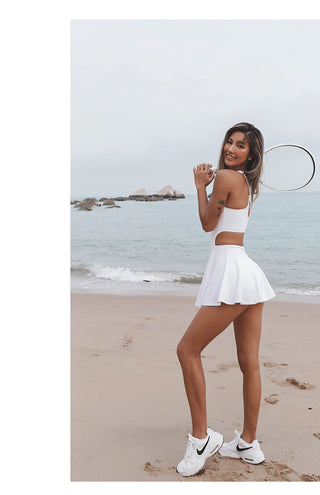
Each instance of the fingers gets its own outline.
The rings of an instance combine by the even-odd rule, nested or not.
[[[214,173],[214,169],[213,171],[212,168],[213,166],[211,164],[207,164],[203,163],[198,165],[193,168],[193,171],[195,175],[199,173],[204,172],[210,175]]]
[[[196,169],[198,170],[196,171],[209,171],[207,170],[212,169],[212,165],[210,164],[200,163],[202,164],[197,165]]]

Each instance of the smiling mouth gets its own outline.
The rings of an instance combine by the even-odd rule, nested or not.
[[[236,158],[231,156],[227,154],[225,156],[227,157],[225,158],[232,159]]]

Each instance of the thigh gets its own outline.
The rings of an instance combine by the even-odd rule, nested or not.
[[[263,303],[259,303],[257,304],[248,306],[245,311],[236,318],[233,323],[239,363],[241,367],[256,367],[259,362],[259,350],[262,322]]]
[[[190,324],[182,338],[180,344],[189,351],[197,355],[217,336],[239,316],[248,306],[238,304],[230,305],[222,303],[221,306],[202,306]]]

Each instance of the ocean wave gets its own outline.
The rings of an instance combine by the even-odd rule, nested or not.
[[[98,278],[107,279],[120,282],[165,282],[196,283],[201,282],[201,278],[198,274],[190,273],[179,273],[168,271],[147,271],[122,267],[97,267],[93,269],[94,275]]]
[[[99,281],[109,281],[119,283],[160,283],[173,284],[177,283],[182,284],[200,284],[202,280],[202,275],[198,273],[188,272],[160,271],[151,271],[126,267],[115,267],[105,266],[101,264],[97,264],[90,266],[82,264],[74,264],[71,268],[72,275],[80,277],[89,281],[89,279]],[[275,283],[274,289],[276,293],[301,296],[320,296],[320,286],[313,284],[294,284],[290,287],[286,286],[281,286],[277,287]]]
[[[163,271],[147,271],[139,269],[135,269],[124,267],[112,267],[97,265],[91,267],[87,267],[83,265],[75,265],[71,267],[71,271],[73,274],[86,275],[90,275],[99,279],[103,279],[118,282],[167,282],[175,283],[175,282],[187,284],[199,284],[202,279],[201,275],[194,273],[181,272]]]
[[[90,274],[91,272],[91,270],[87,267],[84,265],[81,264],[77,265],[72,265],[71,268],[71,273],[74,274]]]
[[[320,294],[320,286],[315,286],[317,287],[299,287],[301,288],[294,287],[296,288],[284,287],[276,288],[275,291],[276,293],[280,293],[293,295],[306,296],[319,296]]]

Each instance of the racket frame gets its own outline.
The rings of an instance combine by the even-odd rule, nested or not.
[[[260,182],[263,186],[275,191],[282,192],[286,192],[295,191],[303,188],[308,184],[310,183],[314,176],[315,172],[315,161],[311,153],[304,147],[300,145],[294,144],[284,143],[286,144],[279,144],[271,147],[267,149],[264,153],[265,156],[269,151],[270,151],[276,148],[283,147],[296,147],[301,149],[307,153],[310,157],[312,162],[313,169],[312,174],[309,180],[303,185],[296,188],[290,189],[280,189],[273,187],[267,185],[260,180]]]

